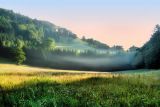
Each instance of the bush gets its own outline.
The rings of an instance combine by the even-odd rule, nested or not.
[[[26,59],[25,54],[22,48],[16,48],[14,51],[14,56],[15,54],[14,59],[18,65],[22,64]]]

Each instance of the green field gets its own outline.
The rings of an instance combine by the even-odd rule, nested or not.
[[[151,71],[144,70],[126,71],[118,73],[105,73],[78,71],[72,71],[60,70],[48,69],[25,66],[19,66],[12,64],[8,64],[7,61],[0,64],[0,107],[160,107],[160,70],[149,70]]]

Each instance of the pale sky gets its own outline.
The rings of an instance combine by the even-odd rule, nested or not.
[[[89,38],[93,38],[107,44],[111,46],[114,45],[122,45],[126,49],[133,45],[142,46],[145,42],[149,40],[153,31],[155,25],[160,23],[160,0],[0,0],[0,8],[11,9],[15,12],[20,13],[29,17],[52,22],[52,23],[66,28],[77,34],[80,38],[84,35]]]

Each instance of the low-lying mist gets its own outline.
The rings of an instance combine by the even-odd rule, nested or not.
[[[28,58],[26,62],[27,63],[31,65],[41,66],[54,68],[59,69],[77,70],[82,70],[87,71],[85,70],[92,71],[112,71],[123,70],[127,70],[134,69],[134,66],[132,66],[132,62],[134,59],[136,52],[126,52],[118,54],[112,55],[89,55],[85,56],[77,55],[57,54],[48,52],[39,52],[39,54],[38,55],[36,50],[35,54],[32,50],[32,52],[27,52],[29,56],[27,56]]]
[[[131,63],[132,63],[132,61],[135,55],[135,53],[128,53],[126,54],[113,56],[107,57],[102,56],[104,57],[99,56],[101,57],[85,57],[79,56],[81,57],[74,57],[68,56],[60,57],[64,60],[68,62],[75,63],[76,63],[82,66],[82,67],[86,67],[91,68],[97,70],[101,70],[106,71],[104,70],[108,71],[107,70],[111,71],[118,70],[123,70],[132,69],[134,68]]]

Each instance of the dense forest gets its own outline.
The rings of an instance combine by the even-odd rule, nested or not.
[[[160,26],[158,25],[157,24],[154,30],[154,32],[149,41],[147,42],[140,48],[135,56],[135,57],[132,64],[134,64],[132,65],[137,67],[135,68],[142,68],[155,69],[159,69],[160,67]]]
[[[0,57],[4,57],[10,59],[18,64],[26,63],[30,65],[51,67],[55,68],[64,69],[90,70],[100,70],[104,71],[109,70],[122,70],[126,69],[147,68],[160,68],[160,41],[160,28],[157,24],[155,31],[150,40],[143,47],[139,48],[132,46],[128,51],[124,51],[123,47],[115,45],[116,46],[111,47],[108,45],[100,42],[91,38],[86,38],[84,35],[82,38],[78,38],[78,36],[70,31],[64,28],[55,25],[49,22],[45,21],[41,21],[36,19],[32,19],[23,15],[15,13],[10,10],[0,9]]]

